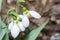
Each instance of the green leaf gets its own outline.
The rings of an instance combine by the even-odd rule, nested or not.
[[[47,23],[48,23],[49,19],[47,21],[42,24],[37,28],[33,30],[26,36],[25,40],[34,40],[38,37],[39,33],[43,30],[43,27],[44,29]]]
[[[6,29],[6,33],[2,40],[9,40],[9,37],[7,27]]]
[[[0,18],[0,40],[2,40],[5,34],[8,32],[6,24],[1,20],[1,16]]]
[[[14,10],[16,9],[12,7],[7,11],[7,12],[6,16],[4,20],[5,21],[8,19],[9,13],[13,11]]]
[[[25,2],[25,0],[18,0],[18,2]]]
[[[6,32],[6,29],[0,29],[0,40],[2,40],[2,39],[4,36]]]
[[[0,16],[0,28],[5,28],[6,26],[6,25],[2,20]]]
[[[15,12],[14,12],[9,13],[15,16],[18,17],[18,14]]]
[[[1,18],[0,16],[0,40],[2,40],[2,39],[4,36],[6,32],[5,33],[6,29],[1,29],[2,28],[6,26],[1,19]]]
[[[9,39],[7,32],[2,40],[9,40]]]
[[[0,10],[1,12],[2,1],[3,0],[0,0]]]

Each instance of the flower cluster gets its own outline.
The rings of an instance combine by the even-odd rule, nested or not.
[[[15,38],[18,36],[21,31],[25,31],[26,30],[24,29],[28,27],[30,22],[29,21],[28,16],[30,16],[34,18],[39,19],[41,18],[41,15],[35,11],[28,11],[28,13],[23,12],[23,15],[18,15],[17,19],[15,20],[12,18],[11,22],[9,23],[8,28],[11,32],[12,37]],[[28,14],[28,15],[27,16],[27,14]]]

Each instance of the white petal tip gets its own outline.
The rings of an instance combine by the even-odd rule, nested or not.
[[[19,27],[21,31],[25,31],[25,29],[22,23],[23,22],[19,22],[18,27]]]
[[[35,19],[40,19],[41,17],[41,15],[35,11],[28,11],[32,17],[37,18]]]
[[[13,38],[16,38],[19,34],[20,30],[15,24],[14,26],[11,30],[11,34]]]

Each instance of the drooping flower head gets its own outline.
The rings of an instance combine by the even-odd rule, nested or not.
[[[8,28],[11,32],[12,37],[16,38],[19,34],[21,31],[25,31],[25,28],[29,26],[29,20],[26,16],[22,15],[19,15],[15,21],[14,19],[16,18],[12,19],[12,20],[9,25]]]
[[[9,24],[8,28],[11,32],[12,37],[16,38],[19,34],[21,31],[25,31],[25,27],[26,29],[28,27],[30,22],[29,21],[28,16],[30,16],[30,14],[33,18],[40,19],[41,17],[41,15],[35,11],[29,11],[25,10],[27,11],[23,12],[23,15],[20,15],[16,16],[18,15],[13,16],[13,17],[10,23]]]
[[[30,11],[28,10],[27,12],[23,12],[23,15],[28,16],[31,15],[33,18],[40,19],[41,18],[41,15],[37,12],[36,11]],[[28,13],[27,13],[28,12]]]

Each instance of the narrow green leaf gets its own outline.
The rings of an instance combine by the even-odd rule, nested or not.
[[[0,40],[2,40],[2,39],[4,36],[6,32],[6,29],[0,29]]]
[[[5,28],[6,26],[6,25],[2,20],[0,16],[0,28]]]
[[[49,19],[47,21],[42,24],[37,28],[33,30],[26,36],[25,40],[35,40],[38,36],[39,34],[46,25],[48,23]]]
[[[5,23],[1,20],[1,16],[0,18],[0,40],[2,40],[7,31],[7,27]]]
[[[11,14],[17,17],[19,15],[15,12],[11,12],[10,14]]]
[[[9,37],[7,27],[6,29],[6,33],[2,40],[9,40]]]
[[[0,0],[0,10],[1,12],[2,1],[3,0]]]
[[[7,32],[2,40],[9,40]]]
[[[14,10],[16,9],[12,7],[7,11],[7,12],[6,16],[4,20],[5,21],[8,19],[9,15],[9,13],[13,11]]]

